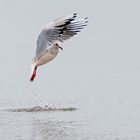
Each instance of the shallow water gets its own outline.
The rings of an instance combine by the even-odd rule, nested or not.
[[[125,94],[116,94],[110,93],[99,94],[94,93],[93,95],[89,94],[74,95],[73,93],[68,99],[64,94],[62,99],[55,96],[52,97],[54,102],[60,103],[60,107],[57,109],[46,109],[36,106],[37,102],[33,102],[35,101],[32,96],[27,98],[23,93],[21,97],[15,94],[15,95],[8,99],[4,101],[4,96],[0,100],[1,104],[0,105],[0,139],[5,140],[67,140],[127,140],[139,140],[140,136],[140,119],[139,102],[138,95],[129,93]],[[18,99],[13,102],[13,98]],[[51,98],[51,96],[47,96],[50,98]]]

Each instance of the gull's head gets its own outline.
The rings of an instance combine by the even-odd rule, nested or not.
[[[59,41],[55,41],[54,46],[56,46],[56,47],[61,49],[62,50],[63,50],[62,45],[63,44]]]
[[[31,69],[30,78],[31,83],[33,81],[36,75],[36,73],[37,67],[35,62],[34,61],[31,65]]]

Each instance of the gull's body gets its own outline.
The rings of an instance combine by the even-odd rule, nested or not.
[[[60,18],[52,22],[51,22],[45,26],[39,35],[37,41],[36,55],[32,64],[31,70],[31,74],[30,81],[33,81],[36,75],[36,71],[38,66],[43,65],[47,63],[55,58],[59,52],[60,48],[61,49],[63,50],[61,46],[61,43],[66,40],[70,38],[75,35],[82,30],[85,25],[86,27],[87,19],[88,18],[84,18],[80,20],[75,20],[76,16],[76,12],[75,14]]]
[[[35,63],[36,63],[37,66],[39,66],[47,63],[55,58],[59,51],[59,45],[58,47],[56,42],[55,44],[54,44],[49,48],[43,51],[42,55],[37,59]]]

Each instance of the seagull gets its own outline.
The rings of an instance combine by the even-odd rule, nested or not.
[[[63,50],[62,45],[62,44],[64,41],[69,39],[75,35],[79,32],[86,26],[88,21],[87,18],[77,19],[76,20],[77,14],[78,13],[75,13],[73,14],[59,18],[47,24],[41,31],[38,37],[37,42],[36,52],[35,56],[31,65],[31,72],[30,81],[33,81],[36,75],[36,72],[38,67],[47,63],[55,58],[59,52],[59,50]]]

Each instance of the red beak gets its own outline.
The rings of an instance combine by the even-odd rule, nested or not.
[[[30,82],[34,82],[33,81],[36,75],[37,66],[36,66],[30,79]]]

